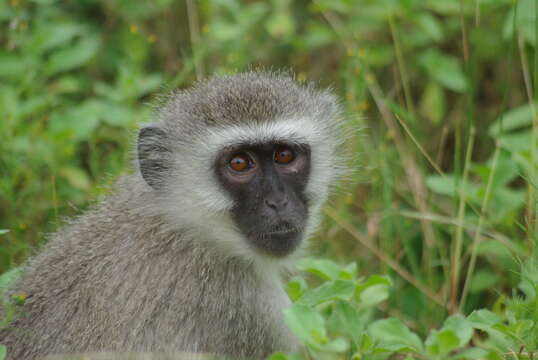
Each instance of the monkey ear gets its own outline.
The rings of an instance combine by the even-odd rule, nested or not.
[[[140,129],[138,134],[137,149],[137,155],[140,172],[145,181],[153,188],[157,189],[162,186],[162,181],[165,177],[165,173],[169,168],[168,164],[170,152],[166,145],[166,132],[156,125],[150,125]]]

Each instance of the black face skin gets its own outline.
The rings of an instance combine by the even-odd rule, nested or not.
[[[260,252],[275,257],[283,257],[294,251],[300,243],[307,217],[307,200],[304,193],[308,180],[310,168],[310,149],[306,144],[301,146],[281,143],[267,143],[263,144],[243,144],[224,149],[219,155],[216,163],[217,175],[223,187],[233,198],[235,205],[232,211],[232,215],[239,229],[246,237],[251,245]]]

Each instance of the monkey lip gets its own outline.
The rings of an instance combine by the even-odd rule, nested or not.
[[[300,233],[300,229],[288,223],[284,223],[276,226],[272,227],[262,234],[262,236],[267,237],[292,237]]]
[[[285,229],[277,230],[265,233],[264,235],[269,236],[279,236],[290,235],[299,233],[299,230],[294,228],[287,228],[289,229]]]

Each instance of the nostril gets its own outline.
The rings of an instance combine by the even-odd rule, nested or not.
[[[281,209],[287,206],[288,202],[288,197],[286,196],[279,199],[275,199],[271,198],[267,199],[264,200],[266,205],[271,208],[276,210]]]
[[[273,209],[276,209],[277,206],[274,200],[270,199],[265,199],[265,204],[269,207]]]

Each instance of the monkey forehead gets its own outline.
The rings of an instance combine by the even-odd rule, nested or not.
[[[177,91],[169,96],[167,102],[160,110],[158,115],[172,130],[176,130],[188,136],[192,133],[200,132],[202,128],[241,125],[256,122],[272,122],[276,119],[287,117],[333,118],[338,110],[337,102],[331,91],[315,89],[313,84],[299,84],[291,78],[280,73],[262,72],[250,72],[227,76],[215,76],[199,82],[189,89]]]
[[[214,153],[228,147],[240,144],[249,144],[253,145],[275,143],[284,143],[302,145],[314,145],[322,139],[322,130],[317,128],[313,122],[306,119],[283,119],[271,122],[253,123],[249,125],[236,125],[225,127],[208,129],[208,135],[206,138],[206,146],[210,151]]]

